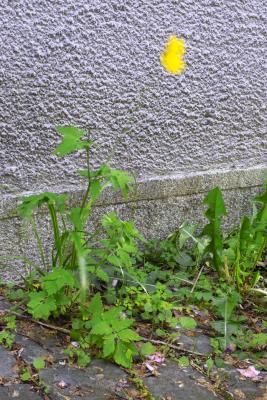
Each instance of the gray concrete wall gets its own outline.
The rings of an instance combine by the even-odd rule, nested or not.
[[[248,209],[248,196],[261,185],[266,164],[267,133],[266,102],[266,69],[264,65],[267,30],[267,4],[265,0],[183,0],[179,1],[157,0],[134,0],[128,1],[104,0],[2,0],[0,8],[1,43],[0,72],[0,177],[1,191],[0,252],[20,250],[17,218],[10,219],[17,197],[26,192],[37,192],[44,189],[75,192],[81,189],[74,172],[83,162],[79,154],[65,159],[55,158],[51,153],[59,139],[53,127],[59,124],[72,124],[89,130],[100,146],[93,156],[93,164],[97,165],[105,160],[115,148],[112,165],[133,172],[141,182],[137,196],[136,220],[148,235],[159,235],[173,228],[176,221],[173,215],[179,210],[177,224],[189,213],[198,218],[199,207],[192,213],[190,200],[193,195],[200,201],[201,194],[219,182],[228,192],[229,198],[242,197],[232,218]],[[187,69],[182,76],[171,76],[162,69],[158,58],[165,41],[170,34],[177,34],[187,41]],[[183,191],[185,186],[191,188],[191,193]]]

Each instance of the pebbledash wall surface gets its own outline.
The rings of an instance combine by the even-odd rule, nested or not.
[[[1,37],[0,78],[0,181],[1,187],[0,216],[0,254],[21,255],[24,251],[33,258],[35,242],[30,238],[26,239],[24,229],[14,211],[20,196],[45,190],[70,192],[75,200],[83,187],[73,171],[83,163],[80,154],[60,160],[51,154],[59,140],[54,126],[71,124],[90,131],[99,146],[93,157],[93,164],[97,165],[106,160],[113,152],[112,165],[134,173],[138,182],[136,194],[125,204],[119,196],[107,194],[96,208],[96,214],[116,208],[122,218],[133,218],[145,237],[163,236],[178,226],[184,219],[201,221],[203,208],[201,201],[208,190],[217,185],[223,188],[229,212],[228,224],[232,224],[243,214],[250,210],[249,198],[260,190],[263,183],[267,157],[266,84],[266,70],[267,4],[265,0],[176,0],[2,0],[0,8]],[[165,41],[171,33],[186,39],[187,51],[186,57],[187,69],[181,76],[171,76],[160,66],[159,57]],[[46,216],[40,213],[39,223],[45,233],[47,225]]]

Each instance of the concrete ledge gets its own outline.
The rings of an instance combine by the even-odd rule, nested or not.
[[[165,199],[169,197],[178,197],[204,193],[217,186],[224,190],[236,189],[250,187],[261,187],[267,176],[267,167],[262,165],[244,169],[220,170],[203,171],[150,177],[137,181],[136,186],[126,201],[120,194],[114,192],[108,188],[103,194],[101,198],[96,204],[98,207],[142,201],[143,200],[150,200]],[[32,195],[39,192],[25,192],[18,195],[11,194],[2,196],[0,203],[0,219],[7,219],[16,217],[16,209],[19,203],[21,197]],[[72,187],[57,188],[49,188],[46,190],[58,193],[69,193],[71,204],[77,203],[83,193],[83,188],[79,187],[74,188]]]
[[[125,202],[121,197],[110,190],[107,190],[101,200],[97,205],[88,226],[88,231],[98,225],[103,214],[115,210],[123,220],[133,220],[140,232],[147,238],[162,238],[179,227],[183,221],[196,222],[201,227],[205,222],[203,199],[205,195],[212,187],[219,186],[223,191],[228,215],[223,219],[224,227],[226,232],[238,223],[242,215],[249,215],[251,211],[251,199],[261,191],[267,170],[262,166],[247,169],[216,171],[209,171],[194,173],[152,177],[142,181],[137,182],[135,193]],[[0,237],[0,256],[7,255],[22,255],[38,262],[38,255],[36,241],[28,222],[20,220],[16,215],[16,207],[18,203],[18,195],[1,198]],[[40,235],[45,244],[45,253],[49,255],[51,250],[50,223],[44,208],[40,210],[36,216],[37,224]],[[17,279],[19,271],[23,273],[25,267],[20,263],[11,262],[4,265],[0,260],[0,276],[9,279]],[[75,204],[81,196],[81,187],[76,190],[69,188],[71,203]],[[22,193],[27,196],[33,193]]]

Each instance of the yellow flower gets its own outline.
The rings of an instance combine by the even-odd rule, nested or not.
[[[165,45],[165,49],[161,55],[160,58],[161,63],[164,68],[169,72],[175,74],[181,74],[185,68],[185,63],[183,59],[183,57],[185,53],[185,43],[183,39],[179,39],[175,36],[170,36],[170,38],[169,39]]]

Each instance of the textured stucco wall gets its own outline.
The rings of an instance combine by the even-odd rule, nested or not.
[[[115,144],[113,165],[133,172],[145,183],[161,175],[172,183],[172,174],[187,177],[203,171],[221,171],[266,166],[267,127],[266,110],[266,70],[264,66],[267,29],[267,4],[265,0],[246,1],[242,0],[130,0],[2,0],[0,8],[1,43],[0,72],[0,173],[2,215],[11,209],[16,196],[24,192],[46,189],[53,190],[59,185],[61,189],[75,191],[77,179],[73,172],[82,162],[80,155],[60,160],[50,154],[58,140],[53,126],[60,124],[72,124],[90,130],[100,146],[92,163],[97,164],[105,160]],[[170,76],[160,67],[159,54],[167,37],[174,33],[185,38],[187,45],[187,69],[182,76]],[[252,174],[247,187],[259,185]],[[4,240],[7,227],[1,223],[0,236]]]

